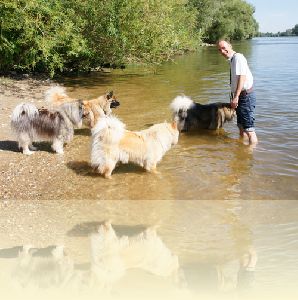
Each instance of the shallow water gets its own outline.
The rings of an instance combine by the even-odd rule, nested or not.
[[[298,199],[297,181],[298,173],[297,137],[298,119],[297,89],[298,79],[296,72],[298,65],[297,51],[298,47],[298,37],[277,39],[261,38],[234,45],[235,50],[244,54],[247,58],[255,78],[255,88],[257,96],[256,128],[260,143],[253,150],[238,141],[238,131],[235,122],[228,123],[220,133],[205,131],[193,134],[181,134],[179,144],[168,152],[158,167],[160,175],[145,174],[139,167],[129,166],[120,166],[114,171],[113,182],[106,183],[100,178],[88,177],[88,189],[78,192],[83,198],[120,199],[254,199]],[[152,124],[171,119],[169,104],[176,95],[183,93],[202,103],[218,102],[228,102],[228,64],[217,52],[216,47],[205,47],[200,52],[179,57],[174,61],[157,67],[155,74],[131,68],[126,70],[71,79],[67,78],[62,82],[75,97],[94,97],[112,88],[121,102],[121,106],[114,112],[131,130],[140,130]],[[88,142],[82,150],[82,139],[77,138],[72,144],[73,164],[83,156],[88,163],[90,149]],[[87,182],[85,176],[79,176],[80,181]],[[68,195],[68,198],[77,198],[76,193]]]

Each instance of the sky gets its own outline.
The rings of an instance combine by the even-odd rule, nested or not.
[[[292,29],[298,22],[298,0],[247,0],[245,1],[251,4],[255,7],[255,12],[254,16],[259,24],[259,31],[262,32],[273,32],[271,33],[283,32],[288,29]]]

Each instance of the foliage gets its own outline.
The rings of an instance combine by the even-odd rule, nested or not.
[[[1,0],[0,38],[1,40],[0,48],[1,56],[0,66],[1,70],[5,69],[34,70],[46,71],[53,75],[55,70],[63,70],[64,61],[80,55],[87,50],[84,40],[80,34],[76,29],[73,20],[76,12],[72,9],[62,5],[63,1],[53,0]]]
[[[253,6],[242,0],[191,0],[192,5],[197,8],[199,12],[197,20],[197,25],[202,32],[204,41],[211,43],[215,42],[221,38],[227,38],[231,40],[239,40],[252,38],[258,32],[258,25],[253,16],[254,11],[255,11]]]
[[[219,36],[225,35],[235,39],[251,38],[257,29],[257,24],[252,16],[254,10],[252,6],[241,0],[102,0],[0,0],[0,71],[7,70],[34,71],[46,72],[53,76],[56,72],[84,70],[106,65],[117,66],[130,63],[159,63],[170,58],[175,54],[197,49],[202,41],[214,42]]]
[[[194,50],[197,46],[200,39],[195,30],[195,16],[196,10],[185,7],[185,1],[181,0],[106,0],[94,0],[92,1],[84,1],[79,9],[80,15],[84,16],[85,23],[83,30],[83,35],[87,40],[89,49],[92,49],[94,57],[97,57],[97,64],[111,63],[118,65],[122,63],[135,62],[159,62],[171,56],[179,51]]]

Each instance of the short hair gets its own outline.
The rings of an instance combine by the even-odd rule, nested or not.
[[[227,43],[232,46],[230,39],[226,37],[221,37],[223,38],[219,38],[216,42],[216,46],[217,45],[222,41],[226,42]]]

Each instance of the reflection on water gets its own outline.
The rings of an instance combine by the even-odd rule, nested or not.
[[[296,286],[297,278],[298,204],[294,201],[115,201],[78,201],[36,201],[24,202],[20,201],[2,202],[0,213],[1,240],[0,255],[0,292],[6,293],[13,289],[10,293],[13,299],[21,295],[25,299],[40,295],[52,295],[66,299],[70,297],[82,299],[105,298],[114,299],[137,299],[141,297],[162,299],[166,297],[181,299],[195,299],[200,296],[209,299],[261,299],[265,296],[278,300],[280,295],[286,295],[285,299],[294,299],[298,292]],[[102,222],[108,219],[112,220],[112,224]]]
[[[239,295],[243,292],[251,291],[253,287],[254,275],[257,254],[253,249],[248,249],[237,266],[230,270],[230,275],[225,269],[223,263],[213,266],[198,263],[179,265],[178,257],[172,254],[157,234],[155,228],[148,228],[144,231],[136,235],[130,236],[125,235],[119,236],[109,224],[105,223],[98,226],[97,232],[90,234],[90,261],[76,265],[74,260],[66,254],[63,246],[52,245],[42,248],[36,248],[30,245],[18,246],[0,250],[0,258],[6,258],[15,259],[11,272],[6,272],[10,284],[14,284],[15,288],[26,291],[37,290],[44,292],[54,290],[58,292],[67,292],[75,289],[84,290],[87,296],[90,290],[97,292],[99,296],[112,296],[116,291],[122,293],[121,280],[132,275],[130,282],[131,286],[126,282],[124,291],[130,298],[133,294],[130,290],[134,290],[135,284],[142,284],[142,281],[147,280],[145,272],[161,278],[164,283],[157,287],[168,292],[176,291],[180,298],[188,298],[191,294],[211,293],[215,289],[217,294],[237,291]],[[152,284],[158,278],[151,278]],[[159,290],[154,297],[160,297]],[[135,271],[128,274],[131,269]],[[209,274],[206,279],[206,273]]]
[[[178,257],[173,255],[157,234],[154,228],[148,228],[137,235],[131,236],[117,236],[111,224],[106,222],[98,226],[97,231],[90,236],[90,252],[91,260],[83,264],[75,264],[72,258],[66,255],[63,246],[50,246],[43,248],[35,248],[29,245],[0,250],[0,257],[5,258],[11,257],[16,257],[16,265],[13,270],[12,274],[12,281],[21,288],[27,288],[32,286],[39,289],[64,288],[93,288],[97,289],[99,293],[112,290],[115,283],[125,276],[126,271],[130,269],[138,269],[146,271],[151,274],[165,278],[171,278],[178,282],[178,270],[179,268]]]

